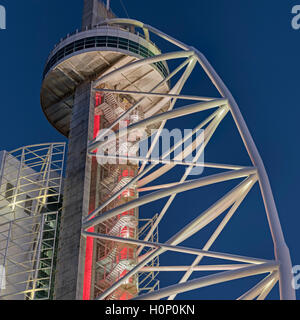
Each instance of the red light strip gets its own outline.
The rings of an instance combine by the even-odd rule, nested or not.
[[[90,300],[91,289],[92,271],[93,256],[94,240],[92,237],[87,237],[86,242],[85,263],[84,275],[83,296],[83,300]],[[94,119],[94,123],[93,138],[95,139],[97,136],[99,129],[100,131],[100,126],[101,116],[95,114]],[[102,103],[102,96],[97,93],[96,92],[95,103],[96,101],[95,106],[96,107]],[[92,212],[95,208],[95,204],[91,204],[90,212]],[[93,227],[89,229],[88,228],[88,232],[94,232],[94,227]]]
[[[93,251],[94,241],[92,237],[87,237],[86,242],[86,247],[85,262],[84,281],[83,296],[83,300],[90,300],[91,283],[92,273],[92,267]],[[94,227],[91,228],[87,230],[90,232],[94,232]]]

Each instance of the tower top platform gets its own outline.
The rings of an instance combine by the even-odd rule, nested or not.
[[[105,25],[88,27],[69,35],[56,46],[48,58],[44,71],[41,92],[41,103],[44,114],[52,125],[60,132],[64,135],[68,137],[70,120],[76,88],[84,82],[97,80],[102,76],[116,69],[140,59],[149,58],[161,54],[161,51],[150,41],[145,39],[143,35],[124,28]],[[120,74],[119,78],[115,79],[108,85],[117,89],[121,89],[145,91],[150,90],[158,83],[168,76],[169,72],[167,64],[165,61],[143,66],[125,73]],[[146,112],[156,105],[160,98],[155,98],[150,101],[147,98],[142,108]],[[156,91],[159,93],[166,93],[170,89],[167,82]],[[139,97],[131,97],[135,100]]]
[[[49,121],[59,132],[68,137],[71,116],[76,88],[85,82],[91,82],[116,69],[140,59],[149,58],[162,53],[150,39],[141,33],[137,32],[134,26],[110,25],[105,21],[116,17],[112,11],[106,7],[102,1],[96,0],[84,0],[82,28],[60,40],[51,52],[48,58],[44,69],[41,93],[41,103],[43,112]],[[125,74],[121,74],[105,86],[123,89],[144,91],[149,90],[169,75],[167,63],[163,61],[140,67]],[[150,102],[148,98],[141,109],[146,112],[154,106],[161,99],[155,97]],[[169,90],[169,84],[165,83],[156,92],[165,93]],[[161,106],[156,112],[161,112],[165,106]],[[138,97],[130,96],[134,100]]]

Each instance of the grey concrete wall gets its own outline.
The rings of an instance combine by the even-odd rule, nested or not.
[[[111,10],[108,11],[104,2],[97,0],[84,0],[83,16],[82,21],[82,25],[83,27],[91,25],[95,25],[100,23],[106,19],[109,18],[114,18],[116,17]]]
[[[82,299],[85,250],[85,241],[81,236],[82,217],[88,214],[90,182],[91,159],[87,157],[87,145],[89,140],[92,140],[93,136],[94,99],[92,99],[91,88],[90,83],[85,83],[78,87],[76,91],[70,126],[69,144],[64,192],[64,200],[59,240],[58,257],[55,281],[54,299],[59,300],[69,300]]]

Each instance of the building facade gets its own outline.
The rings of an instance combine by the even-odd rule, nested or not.
[[[0,257],[0,263],[5,272],[3,282],[0,291],[0,299],[16,300],[51,299],[53,295],[58,234],[62,200],[61,194],[63,165],[65,149],[65,143],[55,143],[23,147],[10,152],[0,151]]]

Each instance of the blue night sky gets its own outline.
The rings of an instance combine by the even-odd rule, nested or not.
[[[141,1],[133,0],[123,0],[130,17],[151,25],[198,49],[204,53],[235,97],[263,159],[269,176],[286,240],[291,252],[293,266],[300,263],[300,253],[298,249],[300,219],[298,205],[300,173],[299,168],[299,73],[300,32],[291,28],[291,9],[298,1],[208,0],[195,1],[164,0]],[[0,127],[1,149],[12,150],[23,145],[66,140],[47,121],[42,112],[39,99],[41,80],[44,64],[50,51],[60,38],[80,27],[83,0],[0,0],[0,5],[5,5],[7,12],[7,30],[0,30],[1,56],[0,63],[1,123]],[[256,202],[257,190],[254,189],[211,250],[272,259],[273,255],[272,243],[261,201]],[[225,185],[215,188],[208,187],[188,193],[177,197],[170,210],[171,219],[163,222],[160,231],[160,242],[164,241],[208,207],[228,190]],[[226,118],[205,155],[207,161],[225,163],[246,164],[246,157],[230,116]],[[178,296],[183,299],[218,299],[229,293],[234,298],[255,284],[260,277],[219,285],[217,295],[213,287]],[[204,74],[199,67],[183,93],[209,96],[215,93],[207,83]],[[201,236],[190,239],[184,244],[200,248],[217,224],[211,224]],[[192,128],[201,121],[194,116],[181,122],[171,121],[169,126]],[[161,274],[161,286],[169,285],[180,279],[180,273]],[[162,264],[182,264],[192,258],[184,256],[178,263],[175,253],[160,259]],[[112,8],[119,17],[126,17],[119,0],[112,0]],[[145,214],[159,211],[164,204],[166,200],[156,202],[156,207],[146,205]],[[170,172],[168,177],[175,182],[183,171]],[[275,289],[269,297],[277,300],[278,295]],[[237,184],[230,182],[228,188]],[[201,272],[191,278],[202,276]],[[175,224],[171,221],[182,221]]]

